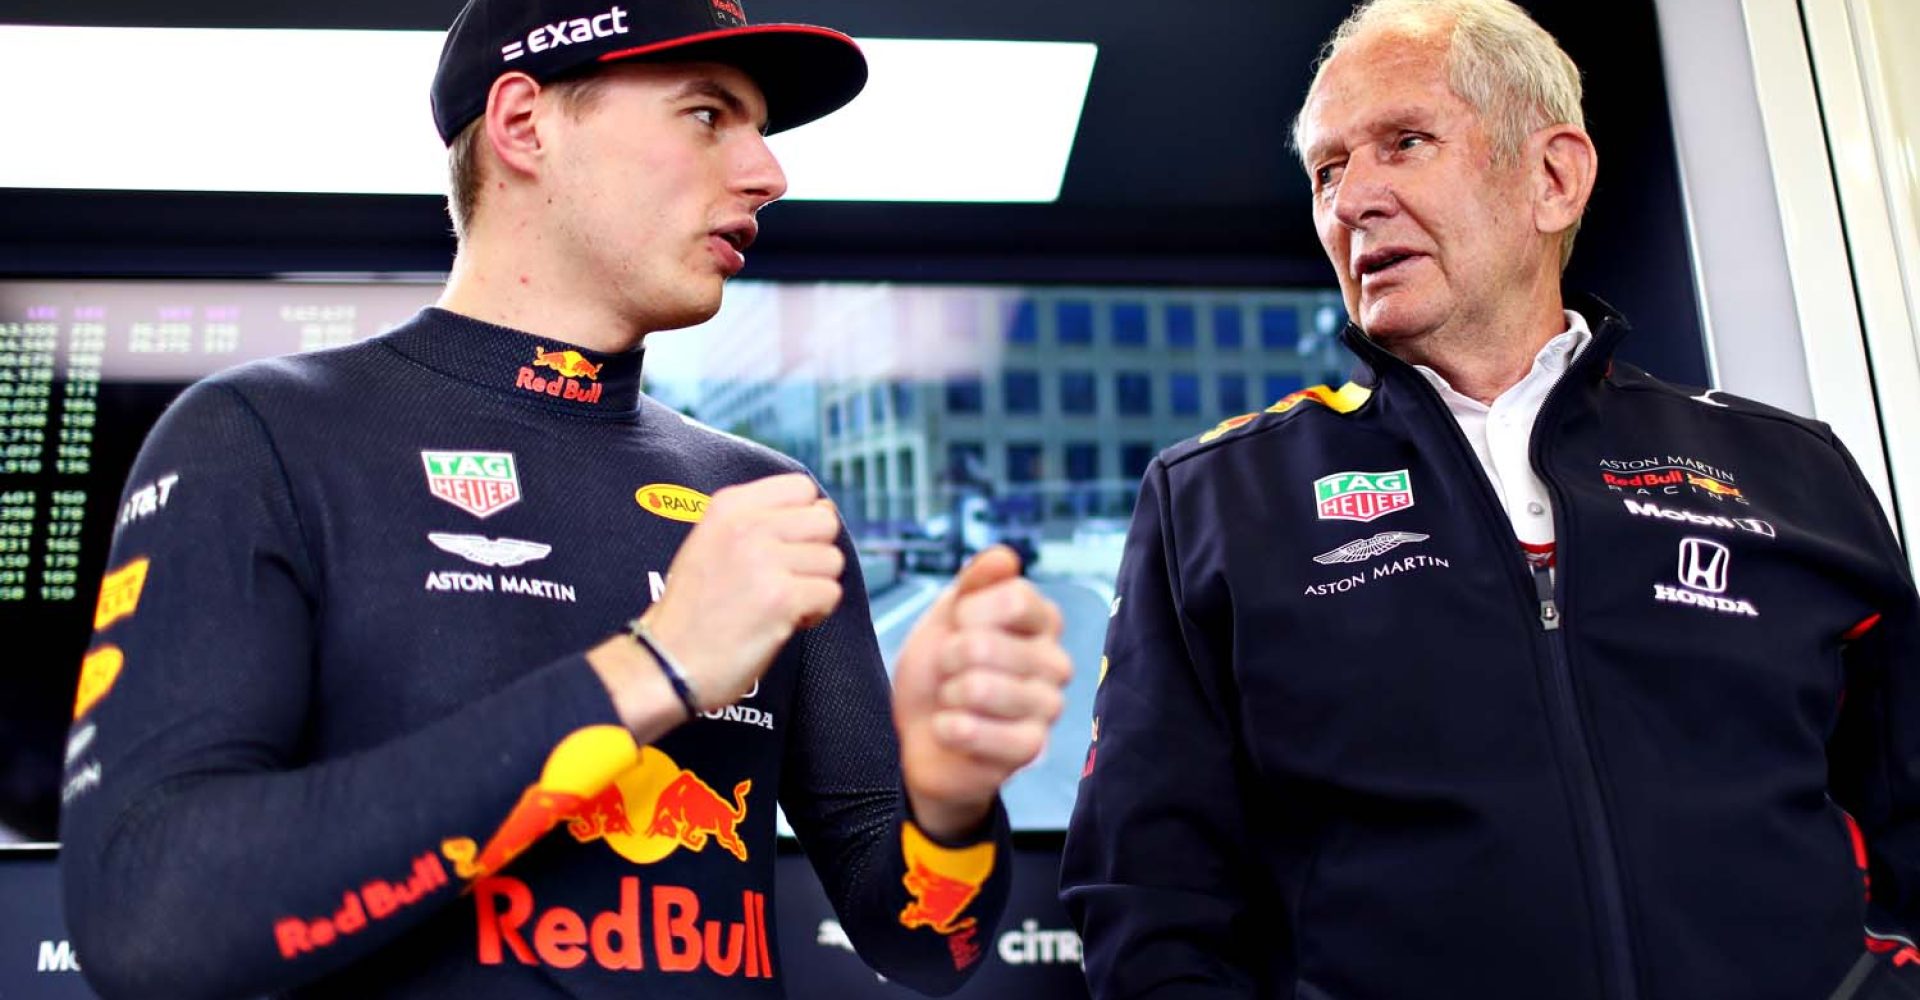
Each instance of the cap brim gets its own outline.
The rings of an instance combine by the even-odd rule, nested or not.
[[[633,60],[711,61],[737,67],[754,79],[762,91],[768,106],[768,135],[811,122],[848,104],[863,88],[869,75],[866,60],[854,39],[831,29],[801,24],[763,24],[715,31],[603,54],[598,60],[603,63]]]

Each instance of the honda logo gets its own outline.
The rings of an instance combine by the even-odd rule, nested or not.
[[[1724,593],[1727,588],[1730,552],[1725,546],[1706,539],[1689,537],[1682,540],[1679,547],[1678,580],[1685,587],[1714,594]]]

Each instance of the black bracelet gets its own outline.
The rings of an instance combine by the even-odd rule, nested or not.
[[[689,720],[699,716],[701,711],[690,681],[682,666],[664,651],[643,618],[635,618],[628,623],[628,634],[653,657],[687,711]]]

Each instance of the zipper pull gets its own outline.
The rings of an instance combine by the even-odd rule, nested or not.
[[[1561,627],[1561,615],[1553,597],[1553,586],[1550,571],[1542,567],[1534,569],[1533,574],[1540,606],[1540,622],[1544,631],[1555,631]]]

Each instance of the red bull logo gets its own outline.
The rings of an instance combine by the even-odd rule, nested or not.
[[[573,401],[592,404],[599,402],[604,387],[597,382],[602,365],[592,363],[577,351],[571,350],[549,351],[537,348],[533,365],[520,367],[515,382],[516,388]],[[554,377],[544,377],[535,371],[539,367],[555,372]]]
[[[667,754],[655,747],[638,747],[624,728],[596,725],[570,735],[552,753],[537,783],[525,791],[516,806],[482,848],[466,837],[447,840],[441,847],[460,877],[472,880],[494,874],[562,822],[577,843],[601,842],[634,864],[653,864],[681,848],[700,853],[712,842],[739,861],[748,860],[748,848],[737,827],[747,816],[751,779],[736,783],[730,803],[695,773],[680,768]]]
[[[282,958],[290,960],[325,947],[365,929],[370,922],[387,918],[450,883],[438,856],[429,851],[416,859],[404,882],[375,879],[343,894],[341,907],[332,914],[312,918],[286,917],[274,923],[274,937]]]
[[[552,370],[564,377],[578,379],[597,380],[602,366],[588,361],[585,357],[575,350],[550,351],[537,348],[533,365]]]
[[[930,927],[944,936],[974,926],[976,922],[972,916],[962,918],[958,915],[972,902],[980,887],[960,879],[947,877],[922,865],[915,865],[902,880],[913,899],[900,915],[901,924],[909,928]]]
[[[901,881],[911,898],[898,917],[901,925],[909,929],[930,928],[947,939],[957,969],[964,969],[978,959],[980,951],[976,939],[977,919],[966,912],[994,870],[996,850],[992,842],[961,849],[944,848],[934,843],[910,823],[902,827],[902,848],[908,871]]]
[[[747,861],[747,849],[737,834],[737,826],[746,814],[745,796],[752,786],[751,780],[743,780],[734,787],[731,805],[692,772],[682,772],[661,794],[649,832],[654,836],[671,837],[690,850],[701,851],[712,840],[740,861]]]
[[[1679,485],[1686,481],[1686,475],[1678,470],[1648,472],[1624,476],[1603,472],[1603,481],[1608,487],[1641,489]]]
[[[612,785],[595,799],[583,804],[569,824],[569,833],[582,844],[598,840],[635,864],[653,864],[680,848],[699,853],[713,843],[740,862],[748,860],[748,848],[737,829],[747,815],[751,778],[733,785],[731,802],[693,772],[681,769],[667,754],[653,747],[641,748],[638,764],[616,777]],[[637,816],[646,820],[636,825],[631,818]]]
[[[502,965],[510,958],[523,965],[572,969],[588,962],[611,971],[705,972],[724,977],[773,978],[764,893],[742,891],[739,920],[703,916],[701,897],[689,887],[661,884],[644,885],[637,876],[622,876],[614,909],[584,914],[563,905],[540,909],[530,887],[516,878],[497,876],[476,881],[473,888],[478,927],[477,958],[482,965]],[[643,890],[652,898],[642,907]]]
[[[1687,475],[1688,484],[1718,496],[1738,498],[1742,496],[1741,490],[1730,485],[1709,477],[1698,475]]]
[[[1610,459],[1600,462],[1603,482],[1610,490],[1618,492],[1632,491],[1644,494],[1682,495],[1684,491],[1719,502],[1749,504],[1733,473],[1683,454],[1629,459]]]

